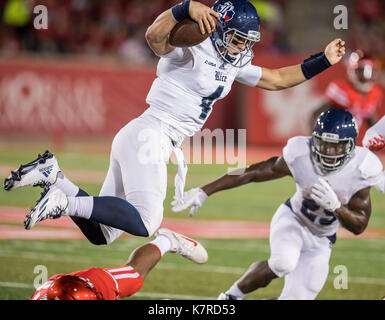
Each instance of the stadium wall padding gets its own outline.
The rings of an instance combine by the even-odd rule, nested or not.
[[[140,115],[148,106],[144,100],[155,76],[156,66],[141,66],[129,67],[121,65],[91,62],[79,62],[58,60],[2,59],[0,63],[0,136],[25,134],[29,136],[45,134],[47,135],[95,137],[100,136],[112,136],[123,126],[132,119]],[[246,87],[235,82],[231,92],[226,98],[214,104],[214,109],[205,126],[211,130],[218,128],[247,129],[247,140],[250,145],[283,145],[290,136],[309,134],[309,116],[323,101],[323,93],[327,85],[331,80],[345,76],[346,72],[342,62],[322,74],[296,87],[280,91],[270,91]],[[254,59],[255,64],[271,68],[281,67],[299,63],[306,57],[302,56],[262,56],[256,55]],[[379,113],[384,115],[383,106]]]

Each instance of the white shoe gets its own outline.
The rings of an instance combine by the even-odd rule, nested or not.
[[[36,159],[24,165],[21,165],[16,171],[11,171],[11,175],[4,181],[4,189],[8,191],[18,188],[26,186],[33,186],[48,187],[56,182],[57,176],[60,171],[57,161],[53,154],[47,150],[42,156],[40,153]]]
[[[220,293],[220,294],[217,299],[218,300],[242,300],[240,299],[239,299],[234,296],[224,293]]]
[[[208,256],[206,249],[198,242],[181,234],[177,233],[165,228],[162,228],[157,231],[156,235],[163,235],[167,236],[171,243],[171,248],[170,252],[182,255],[184,257],[194,262],[201,264],[207,262]]]
[[[55,219],[59,218],[64,215],[68,215],[68,201],[67,197],[64,192],[57,188],[45,188],[40,198],[37,202],[35,206],[26,217],[24,224],[25,229],[29,230],[37,223],[44,220],[49,219]]]

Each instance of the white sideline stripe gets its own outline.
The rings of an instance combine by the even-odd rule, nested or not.
[[[385,285],[385,279],[379,278],[356,277],[349,277],[347,282],[355,283],[364,284]],[[164,297],[161,295],[166,295],[169,297],[179,298],[183,299],[184,298],[188,299],[190,296],[191,298],[195,296],[172,295],[165,293],[153,293],[139,292],[134,296],[152,296],[157,297],[155,296]],[[4,282],[0,282],[0,287],[26,288],[29,289],[35,287],[32,285],[26,284],[26,283]],[[328,281],[333,281],[335,277],[336,276],[328,276]],[[212,299],[212,297],[195,297],[198,299]]]
[[[161,269],[172,270],[178,270],[182,269],[187,271],[198,272],[215,272],[219,273],[242,274],[245,272],[246,268],[237,268],[217,266],[210,266],[202,265],[198,266],[190,265],[183,266],[178,264],[160,262],[155,268]],[[0,257],[14,257],[28,259],[48,260],[53,261],[57,261],[59,256],[52,254],[45,254],[28,252],[18,253],[8,251],[4,251],[0,252]],[[91,264],[95,264],[95,260],[87,258],[81,257],[73,257],[63,256],[59,258],[64,261],[75,262],[82,262]],[[111,263],[122,263],[122,259],[104,259],[103,262],[107,261]]]
[[[143,292],[139,292],[132,296],[139,297],[148,297],[159,298],[170,299],[168,298],[177,299],[200,300],[209,300],[216,299],[216,297],[197,296],[191,295],[173,294],[163,293]],[[0,282],[0,287],[5,287],[22,288],[26,288],[30,289],[35,287],[34,286],[23,283],[4,282]]]
[[[139,291],[139,292],[132,296],[139,297],[148,297],[168,299],[174,299],[199,300],[215,300],[218,298],[216,297],[198,296],[190,295],[172,294],[164,293],[144,292]]]
[[[35,287],[31,284],[31,285],[24,283],[5,282],[0,282],[0,287],[4,287],[21,288],[26,288],[30,289]]]
[[[244,268],[219,266],[199,265],[201,266],[187,265],[183,265],[171,263],[166,263],[160,262],[156,267],[157,269],[170,270],[179,270],[197,272],[205,272],[218,273],[233,274],[242,275],[248,268]],[[57,261],[58,259],[57,255],[47,254],[23,253],[5,252],[0,252],[0,257],[18,257],[30,259],[44,259],[48,260]],[[349,277],[349,281],[356,283],[374,284],[385,285],[385,279],[383,278],[352,277]],[[80,257],[77,258],[73,257],[68,257],[64,256],[59,258],[61,259],[71,261],[84,262],[94,264],[94,260]],[[111,263],[119,263],[123,262],[119,259],[107,259],[103,261],[108,261]],[[330,275],[328,280],[334,279],[334,275]]]
[[[217,297],[197,296],[189,295],[173,294],[165,293],[143,292],[139,291],[139,292],[132,296],[139,297],[149,297],[165,299],[177,299],[198,300],[215,300]],[[385,279],[365,278],[349,278],[349,280],[355,283],[376,284],[381,284],[385,285]],[[0,287],[24,288],[31,289],[35,286],[23,283],[4,282],[0,282]],[[332,276],[327,279],[331,280]]]

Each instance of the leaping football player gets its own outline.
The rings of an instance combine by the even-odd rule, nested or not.
[[[185,137],[191,136],[200,130],[211,113],[214,103],[228,94],[234,81],[266,90],[279,90],[295,86],[313,77],[340,61],[345,53],[344,41],[338,38],[329,43],[323,52],[313,55],[299,64],[277,69],[271,69],[252,65],[253,47],[260,39],[260,19],[254,6],[246,0],[217,0],[211,9],[197,1],[186,0],[160,14],[147,30],[145,36],[149,46],[159,58],[157,75],[147,96],[148,109],[139,117],[131,121],[117,133],[112,142],[108,172],[98,197],[92,197],[69,180],[59,168],[56,158],[48,152],[13,172],[5,181],[5,189],[10,190],[24,186],[39,185],[47,188],[25,221],[25,228],[30,229],[37,223],[48,218],[57,218],[68,215],[76,223],[87,238],[94,244],[109,244],[125,232],[137,236],[148,237],[154,234],[163,220],[163,207],[167,186],[167,161],[173,151],[178,159],[178,173],[176,181],[176,198],[182,199],[186,172],[186,168],[180,147]],[[197,22],[202,33],[207,33],[211,36],[199,44],[191,47],[173,47],[169,41],[169,34],[176,24],[189,17]]]
[[[178,212],[191,207],[190,214],[194,214],[209,196],[221,190],[230,189],[252,182],[261,182],[291,176],[296,184],[296,193],[284,203],[279,206],[272,219],[270,227],[270,259],[253,263],[242,277],[238,280],[225,292],[220,294],[219,299],[241,299],[247,294],[259,288],[266,287],[274,278],[285,277],[284,287],[278,299],[304,299],[308,300],[315,299],[322,288],[327,278],[332,245],[336,240],[336,231],[340,225],[356,235],[362,233],[367,227],[371,212],[370,187],[383,184],[382,165],[378,157],[366,148],[355,146],[358,132],[356,120],[349,112],[341,109],[330,109],[319,116],[311,136],[299,136],[289,139],[282,155],[251,165],[237,175],[227,174],[201,188],[194,188],[184,193],[183,202],[173,202],[173,211]]]

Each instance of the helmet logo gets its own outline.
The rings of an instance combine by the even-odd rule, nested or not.
[[[340,135],[331,133],[323,132],[322,135],[322,140],[326,142],[338,143],[339,141],[339,136]]]
[[[225,22],[229,21],[233,18],[235,13],[234,10],[234,5],[229,1],[219,5],[217,11],[220,16],[220,20],[223,22]]]

